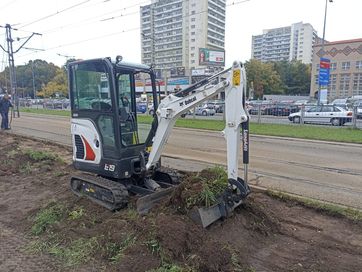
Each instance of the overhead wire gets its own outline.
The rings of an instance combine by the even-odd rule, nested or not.
[[[85,0],[85,1],[78,3],[63,9],[54,13],[47,15],[43,17],[30,22],[25,24],[20,27],[19,28],[19,29],[44,20],[60,14],[64,12],[68,11],[74,8],[78,7],[87,3],[92,0]]]
[[[8,3],[0,7],[1,11],[2,10],[15,3],[17,0],[10,0]]]
[[[110,20],[110,18],[104,18],[106,16],[120,11],[124,11],[144,3],[148,3],[150,1],[148,0],[147,1],[143,1],[139,3],[136,5],[136,4],[118,9],[110,12],[104,13],[100,15],[93,17],[91,17],[75,23],[71,23],[66,25],[59,26],[49,29],[42,31],[43,36],[44,35],[56,32],[72,27],[78,27],[91,24],[102,22],[108,20]],[[136,12],[132,12],[119,15],[113,18],[124,17],[138,13],[138,11]],[[105,19],[100,20],[96,19],[99,18],[103,18]]]
[[[73,45],[79,44],[90,41],[100,39],[107,37],[116,35],[128,32],[139,30],[141,29],[141,27],[137,27],[135,28],[129,29],[118,32],[113,33],[99,36],[87,39],[74,42],[57,46],[52,47],[44,49],[44,51],[48,51],[65,47]],[[240,4],[251,1],[252,0],[243,0],[239,1],[233,1],[232,3],[226,4],[226,8],[231,6]],[[181,17],[186,18],[192,16],[198,15],[203,13],[208,12],[208,9],[193,14],[191,13],[188,14]],[[22,57],[38,53],[39,52],[33,52],[26,54],[18,57]],[[120,16],[116,18],[119,18],[123,16]]]

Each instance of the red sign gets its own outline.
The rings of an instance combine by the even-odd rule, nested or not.
[[[328,59],[321,58],[320,61],[320,68],[325,68],[329,69],[330,67],[330,60]]]

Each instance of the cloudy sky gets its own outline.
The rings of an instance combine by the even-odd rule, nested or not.
[[[35,36],[24,46],[28,48],[41,49],[37,51],[22,48],[15,56],[16,65],[21,65],[33,59],[42,59],[60,66],[65,63],[67,56],[82,59],[111,56],[113,57],[120,53],[126,61],[141,62],[140,43],[140,26],[139,7],[148,4],[151,0],[34,0],[0,0],[0,26],[10,25],[19,31],[12,31],[12,35],[16,42],[14,42],[14,51],[18,48],[32,32],[41,33],[41,36]],[[324,14],[325,0],[227,0],[226,17],[226,65],[230,65],[234,59],[249,60],[251,53],[251,36],[261,34],[264,29],[286,26],[301,21],[312,25],[322,37]],[[326,39],[330,41],[362,38],[362,34],[360,14],[362,9],[362,0],[333,0],[333,3],[328,3],[328,12],[326,28]],[[0,72],[8,60],[0,48]],[[5,48],[5,28],[0,28],[0,44]]]

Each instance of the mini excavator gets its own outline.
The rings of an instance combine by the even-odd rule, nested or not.
[[[71,107],[71,130],[73,150],[73,164],[75,168],[81,170],[84,174],[72,177],[70,183],[71,189],[77,196],[85,196],[108,209],[117,210],[126,206],[131,196],[138,196],[137,209],[139,213],[147,213],[155,204],[170,194],[179,182],[175,174],[165,171],[161,167],[161,156],[176,120],[191,109],[223,91],[225,92],[225,112],[226,126],[222,133],[227,141],[227,169],[229,186],[220,197],[217,204],[208,208],[200,208],[194,217],[205,227],[219,219],[228,217],[236,207],[243,203],[250,191],[247,181],[247,168],[249,157],[249,117],[245,109],[246,76],[243,64],[236,60],[231,67],[175,93],[168,95],[159,102],[155,74],[151,66],[124,62],[120,55],[113,61],[109,58],[74,61],[68,64],[68,73]],[[156,110],[151,124],[147,124],[138,110],[136,94],[140,87],[151,89],[153,106]],[[244,180],[238,176],[238,163],[242,146],[244,169]]]

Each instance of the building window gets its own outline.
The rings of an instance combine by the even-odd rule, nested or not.
[[[191,25],[191,29],[194,29],[195,27],[195,25]]]
[[[315,84],[318,85],[319,83],[319,76],[317,75],[315,75]]]
[[[330,64],[330,71],[335,71],[337,68],[337,64],[338,63],[334,62]]]
[[[191,22],[195,22],[196,19],[195,18],[191,18]]]
[[[348,96],[348,91],[350,88],[350,74],[341,74],[340,77],[340,86],[339,88],[341,92],[341,96],[342,94],[343,92],[343,96]]]
[[[195,32],[191,32],[191,35],[195,35]]]
[[[336,92],[337,88],[337,75],[335,74],[331,74],[330,77],[329,85],[328,86],[328,91],[330,92],[328,92],[330,96],[330,98],[333,98],[337,96]]]
[[[350,68],[350,62],[342,62],[342,70],[349,70]]]
[[[356,69],[362,69],[362,60],[358,61],[356,61]]]
[[[316,70],[318,73],[320,66],[320,64],[316,64]]]
[[[353,79],[353,95],[362,95],[362,73],[355,73]]]

